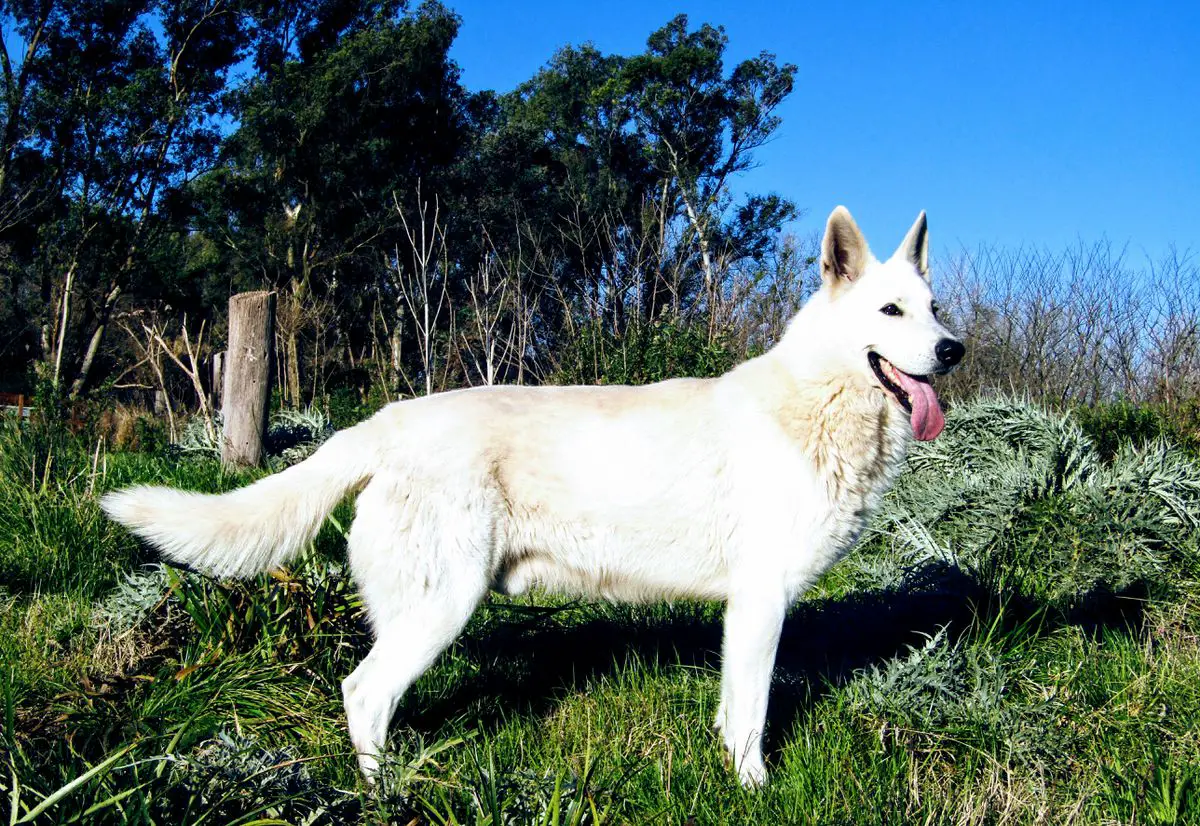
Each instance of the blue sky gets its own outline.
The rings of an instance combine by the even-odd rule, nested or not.
[[[532,75],[562,45],[590,41],[608,54],[642,52],[648,34],[681,11],[695,24],[706,22],[725,26],[732,62],[765,50],[799,66],[796,90],[779,112],[785,120],[776,140],[758,152],[759,167],[745,176],[746,189],[779,191],[809,211],[795,229],[816,231],[833,205],[849,206],[879,254],[890,252],[921,208],[928,210],[935,249],[990,243],[1057,247],[1103,237],[1128,246],[1130,257],[1158,256],[1171,244],[1200,254],[1200,2],[951,2],[794,3],[738,2],[486,2],[482,0],[446,0],[464,19],[453,54],[468,88],[509,90]]]

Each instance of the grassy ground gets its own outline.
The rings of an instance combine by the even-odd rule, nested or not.
[[[915,450],[907,472],[859,548],[795,607],[785,628],[772,693],[767,743],[771,782],[759,793],[738,788],[709,729],[718,695],[719,605],[605,606],[558,600],[493,599],[478,612],[466,633],[402,702],[382,793],[366,794],[349,751],[338,685],[369,646],[352,588],[341,569],[342,536],[352,511],[344,504],[303,559],[286,573],[235,586],[156,566],[132,539],[100,516],[96,494],[139,480],[217,491],[242,484],[201,455],[113,453],[48,427],[0,433],[0,785],[11,822],[52,823],[792,823],[1199,823],[1200,814],[1200,463],[1160,440],[1123,446],[1106,432],[1103,452],[1075,422],[1010,402],[980,402],[952,411],[944,438]]]

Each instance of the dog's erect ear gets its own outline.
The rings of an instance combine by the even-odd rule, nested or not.
[[[822,280],[831,286],[836,286],[843,282],[852,282],[862,275],[870,259],[870,254],[865,238],[849,212],[844,206],[837,206],[829,217],[822,244],[821,267]]]
[[[911,263],[922,277],[929,281],[928,252],[928,231],[926,213],[922,210],[895,254],[895,257],[899,257]]]

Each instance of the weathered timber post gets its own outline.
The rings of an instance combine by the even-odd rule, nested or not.
[[[263,457],[263,438],[266,427],[269,403],[275,302],[275,293],[260,291],[231,296],[229,304],[229,334],[222,400],[223,433],[222,444],[222,464],[228,467],[259,466]]]

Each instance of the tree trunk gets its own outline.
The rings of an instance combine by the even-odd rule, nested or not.
[[[53,373],[53,386],[56,390],[60,387],[63,352],[69,324],[70,301],[72,293],[76,263],[73,261],[66,275],[61,306],[62,310],[57,333],[57,340]]]
[[[300,340],[294,324],[285,339],[286,376],[285,385],[288,403],[294,410],[303,408],[300,369]]]
[[[122,292],[120,284],[114,282],[106,295],[99,314],[99,319],[90,339],[76,378],[72,384],[69,396],[74,400],[83,391],[106,331],[114,307]]]
[[[222,408],[223,418],[222,463],[228,467],[259,466],[263,457],[263,438],[267,424],[275,305],[275,294],[264,291],[234,295],[229,301],[229,337]]]
[[[213,410],[220,410],[223,404],[225,351],[220,351],[213,354],[211,365],[212,368],[211,393],[210,405]]]

